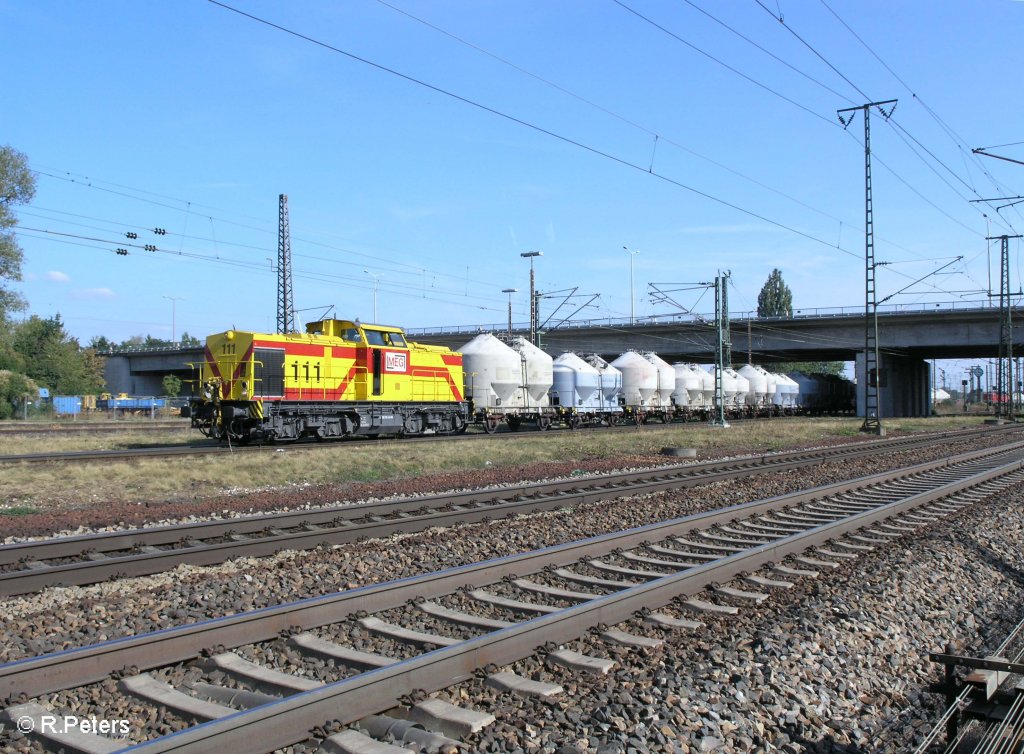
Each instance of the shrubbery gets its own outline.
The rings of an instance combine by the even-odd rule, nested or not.
[[[28,377],[6,370],[0,370],[0,419],[11,419],[22,406],[25,399],[35,399],[39,392],[38,385]]]

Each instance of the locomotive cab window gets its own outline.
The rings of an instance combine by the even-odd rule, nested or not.
[[[370,345],[383,346],[388,346],[407,349],[408,345],[401,333],[384,331],[378,330],[364,329],[367,341]]]

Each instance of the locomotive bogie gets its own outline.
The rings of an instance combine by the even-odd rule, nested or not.
[[[331,439],[351,436],[449,434],[462,431],[466,425],[466,413],[461,404],[444,405],[407,403],[397,404],[355,402],[345,409],[333,402],[307,402],[302,404],[292,403],[272,407],[267,417],[251,425],[250,436],[264,440]]]

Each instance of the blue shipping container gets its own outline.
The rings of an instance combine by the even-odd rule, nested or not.
[[[81,413],[82,407],[82,396],[54,396],[52,400],[55,413],[59,415],[77,415]]]

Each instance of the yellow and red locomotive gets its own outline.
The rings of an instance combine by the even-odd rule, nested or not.
[[[207,337],[204,361],[196,366],[200,395],[191,400],[192,425],[211,437],[239,442],[335,438],[353,435],[394,434],[398,435],[451,434],[466,431],[470,408],[464,399],[462,355],[447,348],[408,342],[400,328],[344,320],[328,319],[308,324],[304,334],[266,334],[233,330]]]

